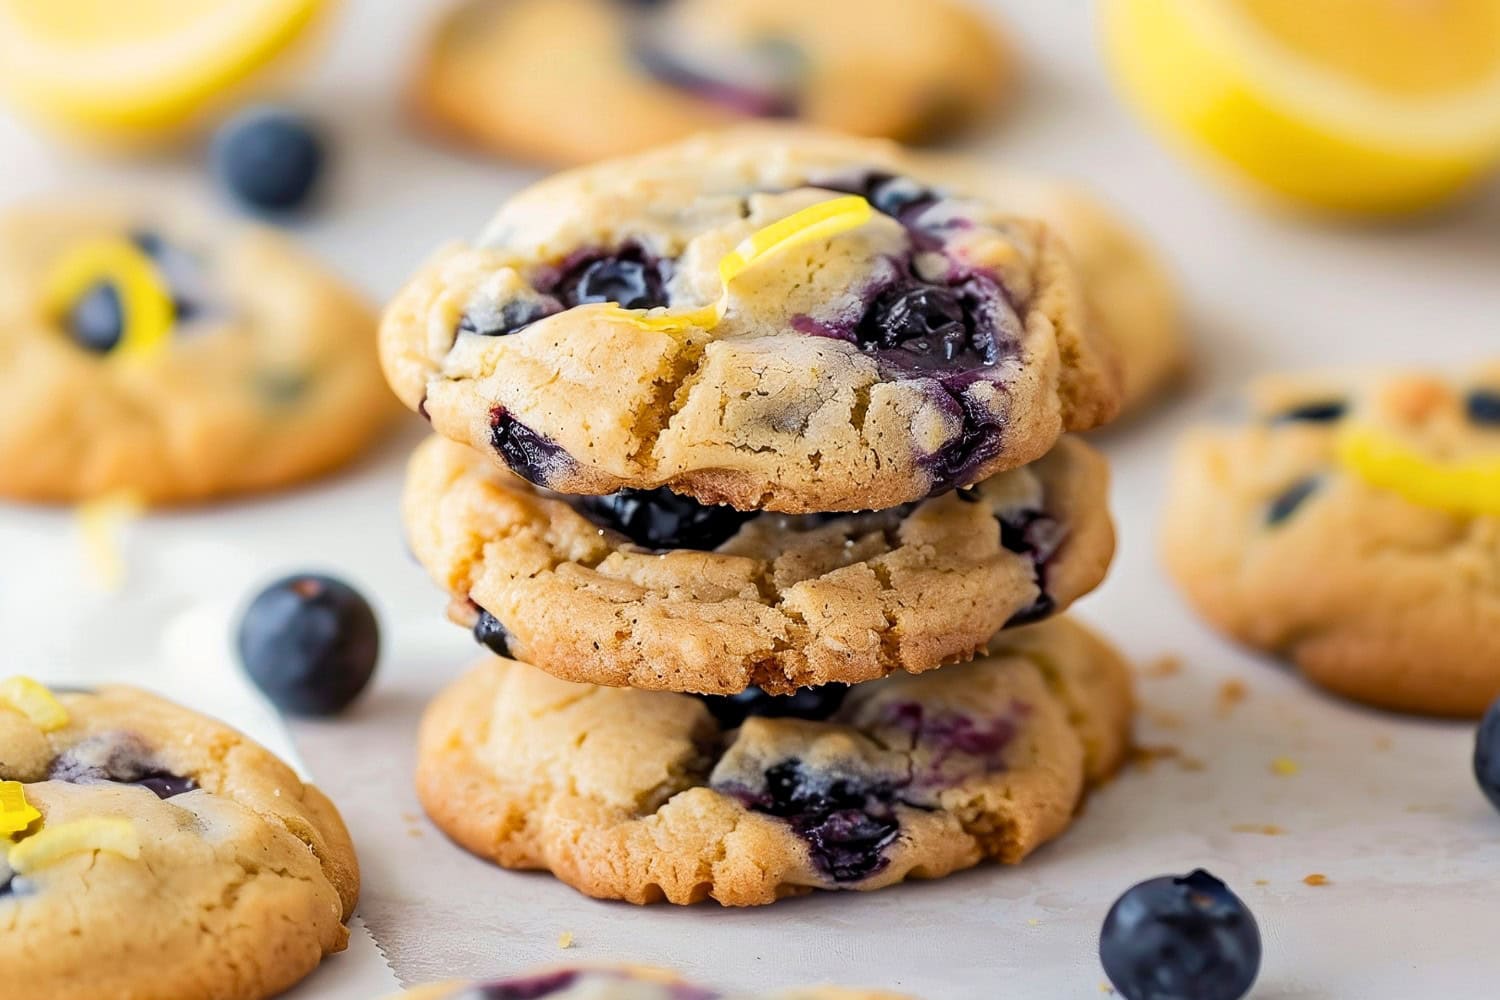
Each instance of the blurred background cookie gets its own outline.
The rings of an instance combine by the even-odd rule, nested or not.
[[[791,118],[856,134],[915,140],[943,137],[995,111],[1009,94],[1015,73],[1011,51],[997,24],[955,0],[580,0],[462,0],[442,15],[412,83],[412,101],[419,115],[434,126],[497,154],[550,163],[576,163],[636,151],[698,131],[756,117]]]

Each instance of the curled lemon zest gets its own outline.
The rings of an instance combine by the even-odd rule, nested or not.
[[[17,874],[24,875],[74,854],[95,851],[107,851],[135,861],[140,856],[140,838],[133,822],[124,818],[111,817],[81,819],[53,826],[46,826],[37,833],[20,841],[10,848],[8,858],[9,867]]]
[[[145,505],[139,493],[129,490],[118,490],[79,504],[76,509],[77,523],[91,577],[101,590],[110,593],[118,592],[124,583],[126,568],[120,538],[122,528],[142,515]]]
[[[1353,425],[1341,430],[1337,443],[1337,456],[1341,465],[1372,486],[1392,491],[1414,504],[1468,516],[1500,516],[1500,457],[1459,461],[1441,461],[1428,457],[1392,436],[1372,428]]]
[[[670,332],[696,328],[711,330],[722,321],[728,309],[729,287],[734,280],[760,262],[812,241],[828,239],[861,226],[872,218],[873,210],[865,198],[855,195],[846,195],[820,202],[785,217],[750,234],[719,261],[718,271],[722,287],[721,295],[715,302],[694,310],[679,312],[629,310],[615,303],[606,303],[593,307],[609,315],[611,319],[624,319],[644,330]]]
[[[100,281],[109,281],[120,296],[123,321],[122,339],[110,353],[114,357],[134,359],[150,358],[165,347],[175,320],[175,313],[171,293],[153,261],[130,240],[118,237],[103,237],[78,243],[55,264],[44,291],[44,301],[49,314],[55,317],[65,316],[81,296]]]
[[[0,682],[0,704],[7,705],[24,715],[43,732],[52,732],[67,725],[70,718],[65,708],[45,686],[29,677],[15,675]]]
[[[0,781],[0,836],[8,837],[24,830],[41,817],[41,813],[27,801],[22,783],[15,781]]]

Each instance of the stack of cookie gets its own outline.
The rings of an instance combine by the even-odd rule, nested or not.
[[[1119,380],[1108,346],[1096,342],[1070,260],[1047,227],[944,185],[950,176],[888,144],[760,128],[705,138],[558,176],[513,198],[475,246],[448,249],[429,262],[386,312],[382,356],[395,392],[438,432],[412,458],[403,509],[411,550],[451,597],[450,614],[496,654],[437,698],[420,739],[419,792],[434,821],[463,845],[508,867],[546,868],[592,896],[754,905],[813,888],[873,889],[911,876],[936,877],[991,857],[1014,862],[1067,825],[1086,786],[1114,769],[1126,743],[1130,710],[1128,675],[1115,652],[1075,623],[1049,619],[1101,582],[1114,550],[1104,460],[1070,433],[1099,425],[1118,408]]]

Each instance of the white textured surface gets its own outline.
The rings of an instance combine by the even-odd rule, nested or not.
[[[418,436],[415,429],[344,478],[275,499],[150,518],[128,532],[132,583],[124,603],[93,595],[79,572],[68,514],[0,508],[0,668],[56,678],[108,675],[154,685],[245,726],[275,745],[277,727],[235,678],[219,637],[249,581],[291,568],[326,567],[356,582],[375,598],[386,624],[387,655],[374,692],[343,720],[294,727],[305,760],[351,821],[366,876],[362,910],[404,980],[502,972],[558,961],[616,959],[671,964],[708,981],[743,987],[831,980],[904,988],[932,999],[997,997],[1072,998],[1098,995],[1097,926],[1116,893],[1142,877],[1204,865],[1230,882],[1253,906],[1266,940],[1259,998],[1493,997],[1500,964],[1494,941],[1500,822],[1481,800],[1469,775],[1470,727],[1399,719],[1323,699],[1277,668],[1230,648],[1192,620],[1153,560],[1156,511],[1170,440],[1185,422],[1217,409],[1245,373],[1299,365],[1458,363],[1497,346],[1500,288],[1500,191],[1430,224],[1368,230],[1315,227],[1280,218],[1226,197],[1164,153],[1120,110],[1099,69],[1088,6],[1080,0],[990,0],[1010,13],[1031,56],[1029,90],[1015,118],[982,147],[988,154],[1090,181],[1158,238],[1187,288],[1202,371],[1188,396],[1103,439],[1116,464],[1121,553],[1110,582],[1080,610],[1142,661],[1175,652],[1185,665],[1177,677],[1142,680],[1144,743],[1175,745],[1200,771],[1166,759],[1148,771],[1131,770],[1095,797],[1070,834],[1017,869],[984,868],[946,881],[861,896],[826,895],[747,912],[631,908],[588,901],[545,876],[502,873],[462,855],[420,820],[409,788],[411,735],[423,701],[474,655],[468,639],[441,620],[443,600],[404,555],[395,510],[401,455]],[[299,234],[382,297],[439,241],[476,231],[504,194],[531,175],[425,146],[401,130],[390,97],[421,3],[355,1],[307,97],[338,133],[337,187],[326,211]],[[208,187],[189,158],[145,165],[100,164],[62,154],[0,117],[0,152],[8,192],[167,178],[193,192]],[[380,960],[367,945],[328,964],[298,997],[378,996]],[[1244,704],[1220,714],[1218,689],[1231,676],[1249,686]],[[1270,762],[1283,755],[1301,766],[1294,776],[1274,776]],[[1245,824],[1283,827],[1281,836],[1234,831]],[[574,933],[574,951],[558,951],[560,932]],[[1302,884],[1314,871],[1329,876],[1324,888]]]

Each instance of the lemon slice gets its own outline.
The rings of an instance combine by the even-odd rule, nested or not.
[[[74,854],[96,851],[107,851],[135,861],[140,856],[140,840],[134,824],[127,818],[84,818],[56,826],[44,826],[42,830],[11,847],[8,856],[9,867],[17,874],[25,875]]]
[[[1105,0],[1101,10],[1104,39],[1116,80],[1145,116],[1174,139],[1238,175],[1303,206],[1345,214],[1397,214],[1430,207],[1460,191],[1500,161],[1500,0]]]
[[[98,136],[132,137],[173,129],[190,120],[221,95],[247,80],[289,46],[328,4],[330,0],[0,0],[0,86],[13,100],[46,121]]]
[[[1500,457],[1447,461],[1436,460],[1410,448],[1398,439],[1374,429],[1355,425],[1341,432],[1338,441],[1338,457],[1341,464],[1372,486],[1394,492],[1415,505],[1447,511],[1461,516],[1500,517]]]
[[[8,705],[25,716],[43,732],[51,732],[65,727],[69,721],[69,716],[65,708],[44,685],[28,677],[17,675],[0,681],[0,704]]]

